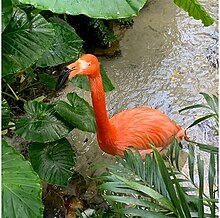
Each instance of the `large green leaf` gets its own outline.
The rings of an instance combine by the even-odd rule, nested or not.
[[[148,0],[119,0],[121,1],[116,0],[112,1],[104,0],[82,0],[78,1],[72,0],[56,0],[51,1],[39,0],[20,0],[20,2],[27,4],[31,4],[33,5],[37,8],[44,10],[50,10],[55,13],[64,13],[73,15],[77,15],[82,14],[95,18],[114,19],[125,18],[138,15],[140,9],[144,6],[147,1]]]
[[[56,104],[55,109],[59,114],[61,116],[70,124],[74,127],[75,127],[83,131],[94,132],[96,132],[96,123],[95,121],[93,108],[84,99],[80,97],[75,93],[74,92],[72,93],[68,93],[67,95],[68,101],[69,99],[70,104],[67,103],[63,101],[58,101]]]
[[[211,26],[209,25],[213,24],[214,20],[205,10],[202,6],[197,0],[174,0],[174,3],[187,12],[188,12],[189,16],[191,16],[195,19],[197,20],[201,20],[205,27],[206,26]]]
[[[54,35],[54,30],[52,24],[48,23],[40,14],[36,15],[31,14],[27,14],[20,8],[15,9],[12,17],[9,23],[5,29],[2,36],[3,55],[3,61],[2,65],[3,67],[3,71],[2,75],[6,76],[23,70],[34,64],[51,45]]]
[[[8,127],[7,126],[10,120],[10,108],[6,100],[4,99],[2,99],[2,128]]]
[[[2,30],[3,32],[5,28],[8,24],[11,18],[13,10],[12,4],[11,0],[3,0],[2,3]]]
[[[55,116],[55,111],[52,105],[47,104],[42,102],[33,101],[29,101],[25,103],[24,108],[27,113],[28,114],[24,117],[20,118],[16,123],[16,134],[22,137],[27,140],[30,140],[34,142],[43,142],[43,143],[55,141],[62,138],[62,137],[66,135],[69,131],[68,127],[60,120]]]
[[[56,84],[57,83],[56,79],[52,75],[44,73],[40,73],[42,74],[39,74],[39,79],[40,83],[46,85],[49,90],[55,90]]]
[[[68,25],[65,21],[54,17],[49,19],[49,20],[52,24],[55,30],[55,34],[56,36],[53,41],[52,47],[49,48],[38,61],[36,65],[40,67],[53,66],[64,63],[74,60],[78,59],[79,55],[80,54],[83,42],[80,38],[75,32],[73,28]]]
[[[78,75],[74,77],[69,80],[76,86],[87,91],[91,91],[90,90],[89,80],[88,77],[84,75],[85,76]],[[102,80],[105,93],[106,92],[112,91],[114,88],[114,87],[111,81],[108,77],[106,72],[102,65],[100,65],[100,71],[102,78]]]
[[[41,201],[41,193],[42,191],[39,177],[37,175],[33,170],[29,162],[24,160],[23,156],[19,155],[14,149],[14,148],[7,144],[7,143],[3,138],[2,143],[2,218],[27,218],[34,217],[38,218],[43,216],[43,205]]]
[[[32,165],[34,169],[39,175],[42,179],[48,182],[49,184],[58,185],[64,186],[68,184],[68,182],[72,175],[74,171],[75,159],[75,154],[72,149],[71,146],[65,138],[61,139],[61,140],[46,144],[34,143],[30,145],[29,150],[29,154]]]

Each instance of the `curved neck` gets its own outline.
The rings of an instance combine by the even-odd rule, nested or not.
[[[97,127],[97,131],[100,137],[104,138],[103,139],[109,136],[112,130],[109,121],[106,109],[106,104],[104,90],[102,80],[100,73],[94,77],[89,77],[91,93],[93,108],[94,110]]]

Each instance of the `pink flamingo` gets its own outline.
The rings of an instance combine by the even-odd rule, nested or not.
[[[62,75],[58,83],[58,89],[64,83],[67,77],[70,79],[76,75],[87,75],[89,79],[91,91],[91,95],[97,127],[97,138],[100,148],[105,152],[112,155],[119,155],[124,158],[123,151],[133,147],[139,150],[140,153],[143,158],[147,154],[152,152],[151,144],[153,144],[159,151],[169,146],[173,137],[181,139],[185,136],[185,130],[174,122],[167,116],[158,110],[146,107],[131,108],[123,111],[115,115],[109,119],[107,114],[106,107],[105,97],[102,80],[100,73],[100,65],[98,59],[93,55],[89,54],[85,54],[75,62],[67,66],[67,68]]]

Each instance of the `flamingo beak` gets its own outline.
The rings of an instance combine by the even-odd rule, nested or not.
[[[79,70],[79,64],[77,61],[69,65],[64,69],[61,72],[56,85],[56,90],[58,90],[64,85],[67,80],[73,77],[78,74]]]
[[[60,89],[65,83],[67,80],[69,76],[72,71],[71,69],[65,68],[66,69],[62,70],[60,75],[59,76],[56,86],[56,91]]]

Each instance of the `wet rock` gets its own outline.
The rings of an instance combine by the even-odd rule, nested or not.
[[[208,61],[213,67],[218,68],[219,68],[219,44],[217,43],[213,44],[211,44],[208,48],[206,53],[206,57]]]

